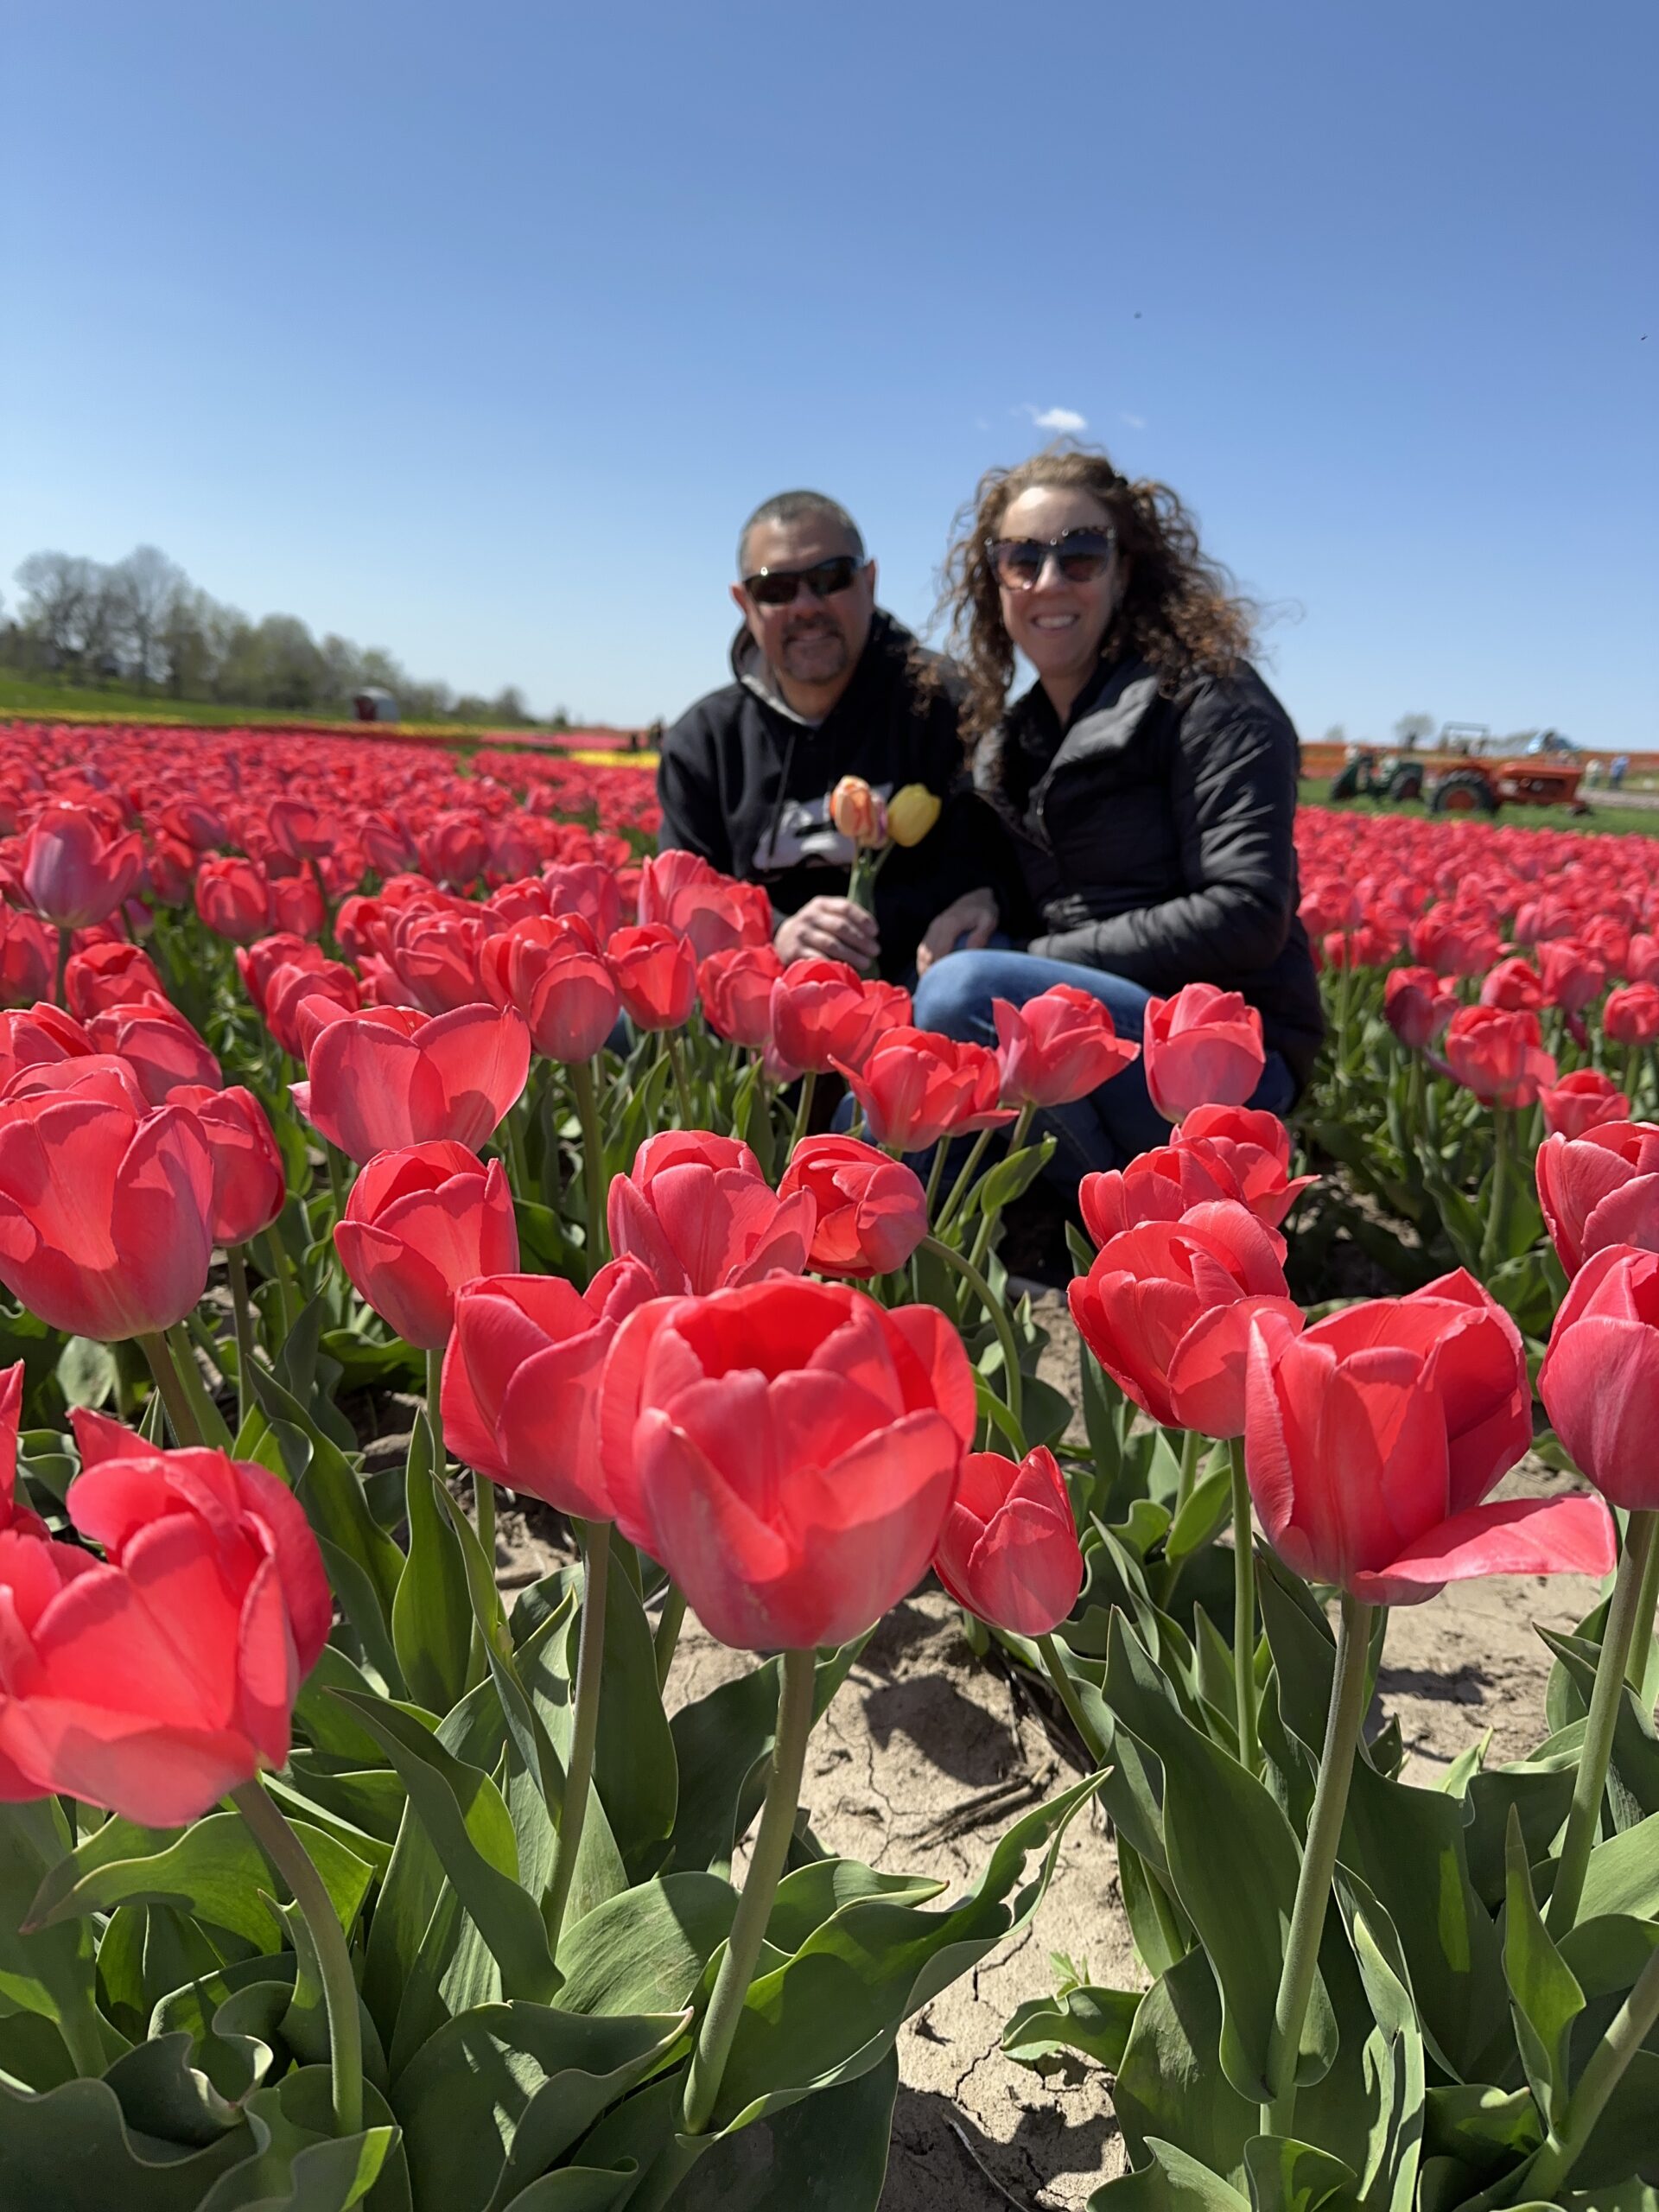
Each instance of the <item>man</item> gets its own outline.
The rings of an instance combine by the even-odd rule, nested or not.
[[[696,851],[724,872],[765,886],[779,918],[776,947],[785,962],[805,957],[830,957],[902,980],[912,972],[919,938],[933,918],[963,893],[1006,882],[1010,864],[1000,823],[968,786],[949,669],[875,603],[876,569],[849,514],[823,493],[796,490],[767,499],[743,527],[732,595],[744,620],[730,654],[734,682],[696,702],[667,734],[659,757],[660,846]],[[844,896],[855,849],[828,821],[827,798],[840,778],[861,775],[884,798],[907,784],[923,784],[944,802],[938,823],[918,845],[890,853],[876,880],[874,917]]]

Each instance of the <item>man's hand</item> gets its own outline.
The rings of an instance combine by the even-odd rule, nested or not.
[[[784,918],[774,932],[774,945],[785,964],[804,957],[823,957],[843,961],[861,970],[873,967],[879,954],[879,935],[874,917],[844,897],[817,896],[809,900],[797,913]]]
[[[917,953],[917,975],[924,974],[933,963],[955,950],[981,949],[988,943],[1001,917],[995,894],[985,887],[962,895],[934,919],[923,937]]]

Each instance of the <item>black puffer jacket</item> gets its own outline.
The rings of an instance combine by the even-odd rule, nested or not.
[[[1064,729],[1040,685],[1022,696],[976,754],[975,782],[1014,833],[1030,907],[1024,918],[1033,953],[1111,970],[1163,996],[1197,979],[1238,990],[1261,1012],[1267,1045],[1282,1053],[1300,1085],[1311,1072],[1324,1031],[1319,988],[1306,936],[1300,919],[1295,842],[1297,738],[1285,709],[1251,668],[1225,681],[1205,678],[1168,697],[1147,664],[1134,659],[1103,668],[1076,703]]]
[[[988,885],[1002,897],[1016,874],[1007,839],[995,815],[973,793],[961,742],[953,671],[922,650],[908,630],[878,608],[865,650],[845,692],[821,724],[804,722],[783,701],[747,629],[740,632],[731,652],[734,682],[695,703],[670,730],[662,745],[657,785],[663,814],[659,844],[697,852],[721,871],[765,886],[779,914],[793,913],[814,895],[845,895],[855,850],[827,819],[827,796],[842,775],[861,775],[884,798],[906,784],[922,783],[944,801],[940,819],[918,846],[890,853],[875,880],[874,903],[883,975],[900,979],[912,969],[918,939],[933,918],[964,892]],[[940,680],[923,680],[930,665]]]

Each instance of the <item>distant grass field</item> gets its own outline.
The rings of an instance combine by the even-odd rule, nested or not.
[[[0,670],[0,715],[37,717],[45,721],[63,714],[185,723],[205,727],[245,727],[255,725],[290,725],[297,719],[310,721],[333,721],[330,717],[176,699],[156,693],[143,693],[116,687],[74,686]],[[341,718],[338,725],[345,729],[356,725]]]
[[[1592,812],[1577,816],[1566,807],[1503,806],[1495,818],[1500,825],[1535,829],[1555,828],[1592,833],[1659,836],[1659,801],[1652,808],[1596,807],[1592,799]],[[1395,803],[1365,798],[1333,804],[1328,797],[1329,785],[1325,779],[1303,779],[1298,789],[1301,803],[1339,811],[1369,814],[1393,813],[1425,817],[1429,810],[1423,802]],[[1490,818],[1479,817],[1459,816],[1441,818],[1461,820]]]

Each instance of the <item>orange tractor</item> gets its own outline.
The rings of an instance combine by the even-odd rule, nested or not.
[[[1447,723],[1427,752],[1352,747],[1330,787],[1333,802],[1366,796],[1400,804],[1424,799],[1433,814],[1496,813],[1500,804],[1569,807],[1575,814],[1591,811],[1580,790],[1584,772],[1577,747],[1555,731],[1545,730],[1520,740],[1495,740],[1486,726]]]

